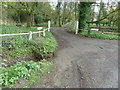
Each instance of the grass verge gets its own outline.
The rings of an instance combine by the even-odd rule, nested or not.
[[[105,33],[93,31],[92,30],[89,36],[87,31],[83,31],[85,32],[81,32],[80,34],[86,37],[95,38],[109,40],[120,40],[119,36],[111,33]]]

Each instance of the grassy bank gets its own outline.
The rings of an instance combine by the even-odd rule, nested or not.
[[[52,34],[50,34],[52,33],[47,31],[45,37],[44,37],[41,32],[41,36],[40,38],[38,34],[34,34],[32,40],[29,40],[29,35],[19,36],[12,36],[2,37],[2,45],[0,48],[1,49],[3,50],[1,52],[3,60],[1,64],[2,64],[3,67],[1,67],[2,71],[1,73],[0,71],[0,77],[1,75],[2,79],[0,82],[4,87],[9,87],[19,81],[19,79],[26,79],[30,85],[34,82],[36,82],[37,78],[38,78],[38,74],[46,72],[47,74],[49,71],[49,69],[51,65],[52,65],[50,61],[48,61],[46,60],[53,56],[53,52],[54,52],[57,45],[56,41]],[[26,27],[7,26],[6,26],[2,26],[2,34],[19,33],[27,32],[32,31],[37,31],[37,28],[35,27],[30,28]],[[34,62],[35,61],[37,62]]]
[[[46,35],[44,38],[41,32],[41,36],[40,38],[38,34],[33,34],[33,39],[31,40],[29,40],[29,35],[19,36],[11,36],[3,37],[2,40],[2,50],[3,58],[6,58],[10,60],[12,57],[12,59],[15,58],[23,57],[29,55],[37,56],[36,57],[36,59],[38,55],[39,59],[44,59],[46,56],[47,55],[50,53],[54,52],[54,50],[56,46],[56,44],[57,44],[55,39],[52,35],[51,32],[46,31]],[[20,27],[13,27],[9,26],[9,27],[6,28],[6,27],[3,28],[2,26],[2,33],[6,34],[10,32],[11,33],[19,33],[23,32],[22,33],[24,32],[35,31],[33,32],[37,31],[36,28],[32,28]],[[8,57],[9,55],[9,59]]]
[[[84,36],[92,38],[104,39],[107,40],[105,39],[110,40],[120,40],[119,36],[115,34],[111,33],[105,33],[93,31],[92,30],[89,36],[87,31],[85,31],[80,33],[80,34]]]

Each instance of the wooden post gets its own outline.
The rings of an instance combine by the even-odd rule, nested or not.
[[[45,29],[43,32],[43,36],[45,37]]]
[[[50,31],[50,21],[48,21],[48,31]]]
[[[78,34],[78,27],[79,23],[80,22],[76,21],[76,34]]]
[[[29,36],[29,40],[33,39],[32,38],[32,32],[30,30],[29,34],[30,32]]]

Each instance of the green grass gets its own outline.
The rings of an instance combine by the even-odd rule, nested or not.
[[[48,75],[50,73],[50,69],[53,65],[54,64],[46,60],[42,60],[40,63],[41,68],[40,72],[36,72],[34,73],[29,77],[28,78],[28,79],[25,85],[23,85],[23,88],[27,88],[34,84],[42,82],[43,78],[44,79],[43,75]]]
[[[100,29],[101,28],[105,30],[107,29],[111,29],[109,28],[113,29],[112,28],[117,29],[117,26],[113,26],[113,28],[112,26],[104,25],[105,26],[101,25],[100,25]],[[95,26],[97,25],[95,24],[92,25],[91,23],[90,27],[99,28],[99,27]]]
[[[68,23],[64,24],[63,23],[62,27],[68,26],[70,24]]]
[[[92,38],[104,39],[107,40],[105,39],[110,40],[116,40],[120,39],[118,36],[119,35],[111,34],[113,33],[109,34],[111,33],[107,34],[101,32],[91,31],[90,35],[88,35],[87,31],[82,32],[80,34],[84,36]]]
[[[2,26],[4,25],[0,26],[0,29],[3,31],[0,33],[4,34],[8,34],[21,33],[28,33],[30,31],[34,32],[37,31],[37,27],[30,27],[32,28],[28,27],[24,27],[10,26]]]

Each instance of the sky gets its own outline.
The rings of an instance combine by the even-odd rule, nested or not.
[[[116,2],[120,1],[120,0],[95,0],[97,1],[97,3],[101,3],[99,2],[101,1],[105,3],[109,3],[107,2],[113,3],[111,2]],[[57,5],[57,1],[59,0],[48,0],[51,2],[54,2],[52,5],[56,6]],[[95,10],[96,13],[97,11],[98,13],[99,9],[96,5]],[[94,1],[94,0],[90,0],[93,1]],[[63,0],[60,0],[61,1]]]
[[[116,1],[120,1],[120,0],[102,0],[104,2],[106,3],[106,2],[116,2]],[[57,2],[58,0],[49,0],[50,2]],[[76,0],[76,1],[85,1],[85,0]],[[96,0],[97,2],[100,2],[101,0]],[[72,1],[72,0],[65,0],[65,1]],[[94,0],[89,0],[89,1],[94,1]],[[88,0],[86,0],[87,2]],[[59,0],[62,1],[62,0]],[[74,1],[74,0],[73,0]]]
[[[102,0],[102,2],[106,3],[110,2],[109,3],[117,2],[120,1],[120,0]],[[99,8],[97,7],[95,7],[95,12],[98,12],[99,10]],[[100,3],[101,0],[97,0],[97,3]]]
[[[46,2],[50,1],[51,2],[64,1],[68,2],[71,1],[84,1],[82,2],[88,1],[92,1],[90,2],[95,1],[97,0],[0,0],[0,1],[5,2],[3,1],[16,2],[22,1],[25,2],[32,2],[36,1],[41,2]],[[105,2],[111,1],[113,2],[116,1],[120,1],[120,0],[101,0]],[[99,0],[98,0],[96,1],[101,1]]]
[[[120,0],[102,0],[102,1],[106,3],[107,2],[115,2],[120,1]],[[97,0],[99,3],[101,0]]]

